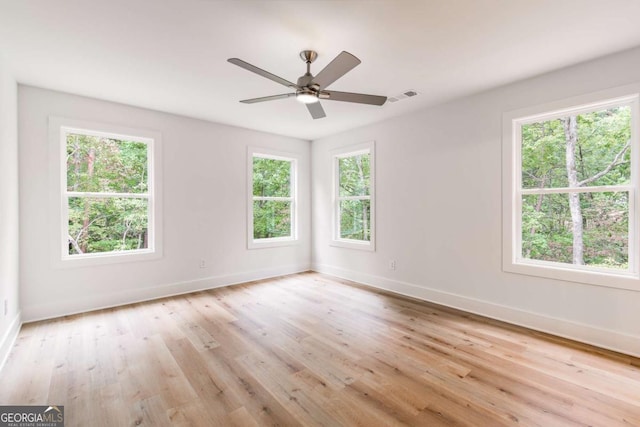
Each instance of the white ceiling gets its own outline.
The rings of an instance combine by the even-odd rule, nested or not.
[[[0,53],[10,65],[18,81],[22,83],[310,140],[367,124],[596,57],[640,45],[640,0],[370,0],[366,1],[316,0],[261,1],[127,0],[0,0]],[[235,56],[293,82],[305,71],[297,52],[304,49],[315,49],[320,55],[311,68],[314,75],[344,49],[362,60],[361,64],[330,87],[335,90],[392,96],[411,88],[418,91],[420,96],[380,107],[323,100],[327,118],[312,120],[305,107],[292,98],[253,105],[240,104],[238,100],[288,92],[287,88],[225,62]]]

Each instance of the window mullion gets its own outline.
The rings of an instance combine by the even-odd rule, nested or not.
[[[277,197],[257,196],[253,196],[253,200],[256,201],[278,201],[289,202],[293,202],[294,198],[292,197]]]
[[[340,200],[370,200],[371,198],[370,194],[365,196],[338,196],[337,199]]]
[[[150,197],[148,193],[118,193],[96,192],[84,192],[66,191],[63,196],[70,197],[80,197],[89,198],[87,197],[96,198],[134,198],[149,199]]]
[[[618,185],[616,186],[603,186],[581,187],[565,187],[543,188],[522,189],[518,192],[522,195],[552,194],[577,193],[606,192],[622,192],[626,191],[629,192],[633,191],[634,187],[629,185]]]

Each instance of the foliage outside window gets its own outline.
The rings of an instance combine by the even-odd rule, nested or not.
[[[637,275],[637,237],[636,214],[637,183],[635,159],[638,155],[636,138],[637,104],[636,96],[512,120],[515,147],[515,167],[513,171],[513,233],[512,262],[517,264],[614,275]]]
[[[250,226],[249,235],[249,247],[260,247],[291,243],[296,239],[296,159],[288,157],[251,151],[250,156],[250,205],[248,222]]]
[[[344,243],[348,246],[373,249],[373,235],[374,231],[373,222],[373,144],[366,144],[364,148],[336,154],[334,158],[335,187],[334,191],[335,209],[335,219],[334,242]]]
[[[153,250],[153,235],[151,215],[152,194],[150,176],[150,162],[152,139],[132,137],[80,129],[62,128],[62,138],[66,157],[63,161],[65,169],[62,192],[64,213],[63,224],[63,238],[65,242],[63,258],[75,258],[149,252]]]

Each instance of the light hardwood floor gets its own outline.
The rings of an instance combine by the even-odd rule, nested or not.
[[[429,426],[452,425],[485,426],[517,425],[538,426],[640,426],[640,360],[427,303],[377,291],[314,273],[306,273],[25,325],[0,376],[0,404],[64,404],[67,426],[189,425],[212,426],[340,426]]]

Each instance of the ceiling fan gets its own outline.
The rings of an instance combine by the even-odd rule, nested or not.
[[[299,101],[305,104],[313,119],[319,119],[326,116],[319,99],[357,103],[382,106],[388,97],[382,96],[326,90],[326,88],[362,62],[357,57],[345,51],[336,56],[328,65],[315,76],[310,73],[310,66],[317,57],[317,52],[310,50],[305,50],[299,53],[301,58],[306,64],[307,68],[305,74],[298,78],[297,83],[293,83],[237,58],[229,58],[228,62],[295,90],[296,92],[249,99],[239,101],[248,104],[294,97]]]

